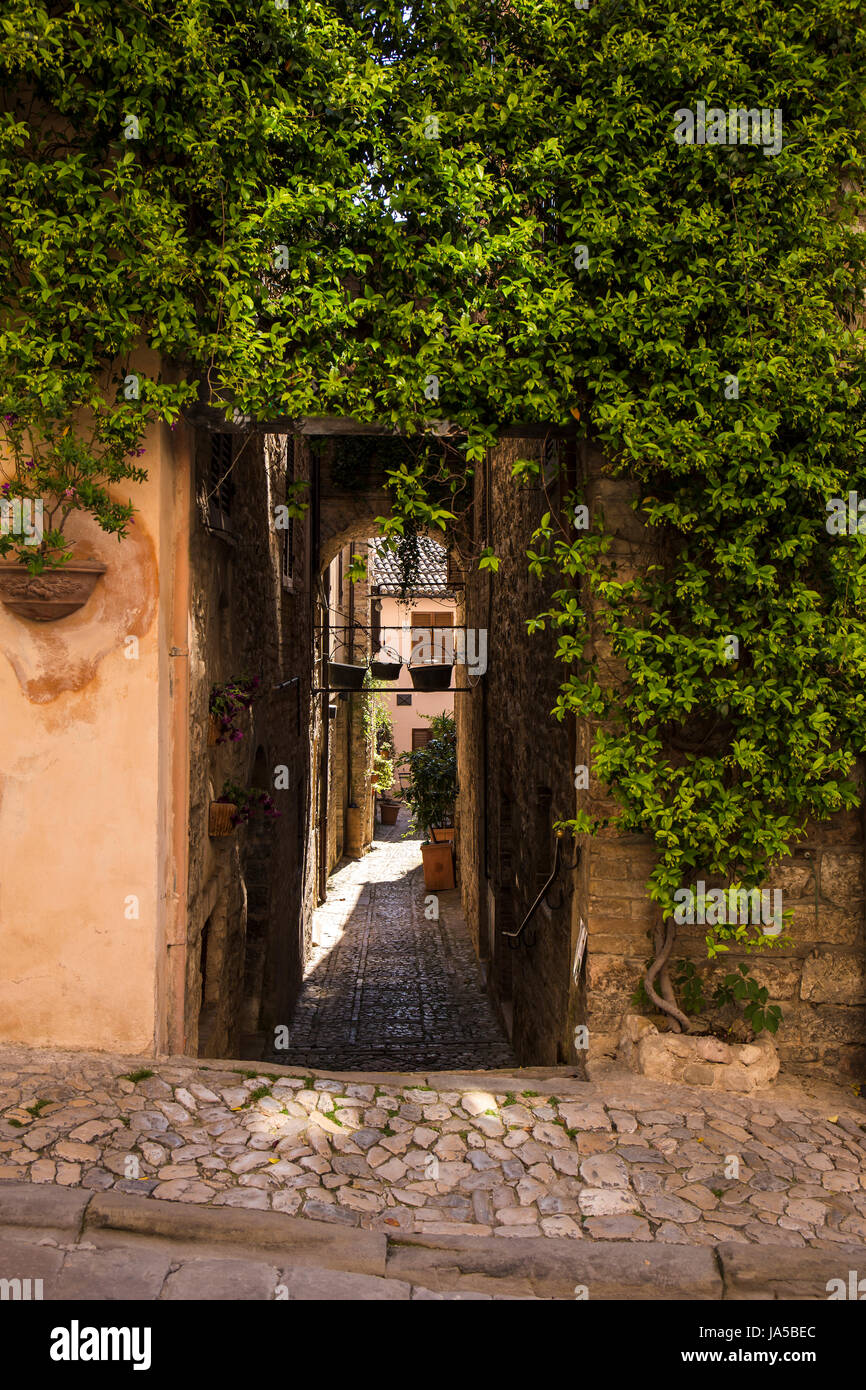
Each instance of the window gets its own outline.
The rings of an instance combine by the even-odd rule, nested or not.
[[[396,697],[396,702],[397,706],[411,706],[412,702],[412,694],[409,692],[397,692]]]
[[[231,510],[235,489],[231,471],[234,455],[234,436],[228,433],[213,433],[211,439],[209,469],[207,482],[208,504],[208,521],[214,529],[229,530]]]
[[[424,728],[412,728],[412,747],[413,751],[418,748],[426,746],[430,741],[432,737],[432,729],[428,727]]]
[[[419,610],[412,613],[412,623],[411,638],[413,649],[422,644],[423,650],[417,654],[421,660],[453,660],[454,654],[453,635],[435,631],[442,628],[453,629],[454,621],[454,613],[450,611],[432,612]]]

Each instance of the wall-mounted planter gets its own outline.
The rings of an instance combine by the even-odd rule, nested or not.
[[[409,672],[415,689],[422,692],[444,691],[450,688],[453,669],[453,664],[436,663],[409,667]]]
[[[0,561],[0,601],[17,616],[39,622],[54,621],[68,616],[83,607],[90,597],[100,576],[106,572],[107,566],[94,559],[75,562],[55,570],[46,570],[35,576],[30,575],[24,566],[14,561]]]
[[[345,690],[349,691],[362,689],[367,666],[330,662],[328,662],[328,685],[333,690]]]
[[[233,802],[210,802],[208,832],[210,838],[218,838],[227,836],[235,830],[235,816],[236,808]]]

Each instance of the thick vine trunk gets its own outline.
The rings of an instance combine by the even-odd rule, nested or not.
[[[672,919],[668,919],[663,926],[657,926],[654,930],[655,957],[648,969],[644,979],[644,987],[648,996],[655,1005],[672,1019],[676,1031],[689,1031],[690,1025],[688,1017],[678,1008],[669,974],[668,963],[676,937],[676,924]],[[659,981],[660,993],[655,988],[656,977]]]

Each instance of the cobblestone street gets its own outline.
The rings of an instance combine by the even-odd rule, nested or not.
[[[403,808],[395,827],[377,825],[372,850],[361,860],[347,862],[331,877],[327,899],[314,916],[314,947],[291,1029],[289,1050],[267,1055],[270,1062],[345,1070],[448,1070],[511,1067],[515,1058],[489,1002],[464,921],[457,890],[437,894],[439,921],[427,918],[419,838],[404,839],[407,821]]]
[[[322,1075],[247,1071],[236,1063],[179,1058],[158,1060],[0,1048],[0,1198],[4,1183],[25,1183],[145,1196],[163,1202],[279,1212],[345,1227],[428,1236],[537,1237],[713,1246],[719,1242],[828,1249],[857,1245],[861,1259],[866,1238],[866,1105],[849,1091],[825,1084],[784,1081],[746,1098],[649,1080],[615,1066],[596,1070],[596,1079],[585,1083],[559,1069],[509,1072]]]

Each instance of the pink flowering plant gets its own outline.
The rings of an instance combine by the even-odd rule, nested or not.
[[[217,744],[242,741],[244,735],[241,723],[244,714],[252,705],[257,696],[260,685],[260,677],[244,677],[233,679],[221,684],[216,684],[212,687],[209,704],[209,713],[217,722],[219,729]]]
[[[145,482],[148,473],[133,461],[145,452],[140,445],[142,417],[121,413],[111,421],[97,422],[89,433],[83,433],[70,422],[64,425],[47,422],[36,425],[11,412],[0,417],[0,501],[7,504],[0,512],[0,559],[15,559],[33,575],[66,566],[73,557],[73,543],[65,534],[66,523],[73,512],[85,512],[94,518],[103,531],[125,538],[134,512],[133,504],[114,501],[108,489],[124,481]],[[20,515],[40,516],[38,530],[27,533],[13,522]]]
[[[248,822],[255,814],[260,813],[267,819],[272,820],[280,816],[272,797],[266,792],[257,788],[246,788],[226,778],[221,792],[217,800],[221,803],[233,805],[234,809],[232,820],[234,826]]]

